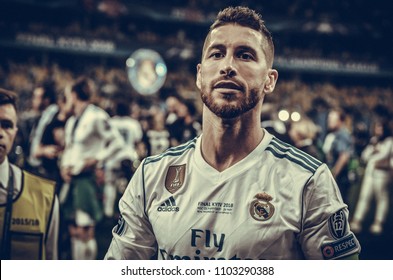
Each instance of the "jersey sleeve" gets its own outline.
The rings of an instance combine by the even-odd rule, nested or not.
[[[302,229],[299,237],[299,241],[306,259],[339,259],[360,252],[360,245],[354,234],[350,230],[348,218],[349,214],[347,206],[343,201],[338,187],[326,165],[322,164],[306,184],[303,194],[303,212]]]
[[[156,254],[156,240],[153,232],[152,227],[146,214],[144,204],[145,204],[143,180],[143,162],[133,176],[127,188],[119,202],[120,217],[117,225],[113,228],[112,232],[113,238],[104,259],[121,259],[144,260],[152,259]]]

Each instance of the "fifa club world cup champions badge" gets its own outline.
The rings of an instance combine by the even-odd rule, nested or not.
[[[165,182],[165,186],[168,191],[173,194],[174,193],[181,188],[184,182],[186,166],[186,163],[182,165],[170,166],[167,173]]]

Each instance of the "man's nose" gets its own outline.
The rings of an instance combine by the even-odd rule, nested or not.
[[[233,58],[231,56],[227,56],[222,62],[222,66],[220,71],[220,75],[222,75],[226,77],[232,77],[237,75],[237,72],[235,67]]]

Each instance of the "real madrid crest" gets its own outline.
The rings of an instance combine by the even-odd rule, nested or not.
[[[165,181],[165,187],[169,192],[173,194],[174,193],[179,189],[181,188],[184,182],[186,166],[186,164],[182,164],[184,165],[180,165],[170,166],[168,169]]]
[[[256,199],[251,202],[249,210],[251,215],[255,220],[260,221],[265,221],[269,219],[274,215],[275,209],[274,205],[270,202],[273,198],[269,194],[265,193],[259,193],[255,195]]]

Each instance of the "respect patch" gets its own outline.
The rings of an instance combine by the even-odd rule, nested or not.
[[[322,245],[321,249],[324,259],[333,259],[346,254],[347,253],[357,248],[358,248],[358,244],[354,234],[350,234],[350,235],[342,239],[329,243]]]

